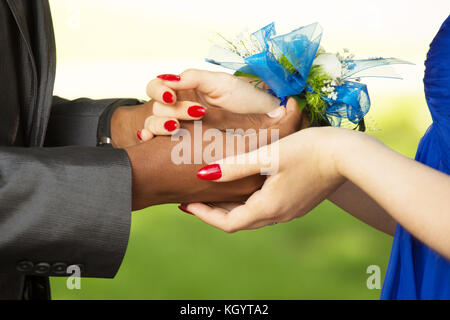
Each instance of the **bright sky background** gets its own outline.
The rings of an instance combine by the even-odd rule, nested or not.
[[[82,96],[95,97],[119,97],[128,96],[145,98],[145,87],[147,82],[159,73],[178,73],[189,67],[196,67],[213,70],[223,70],[203,62],[216,31],[230,36],[245,30],[254,31],[273,21],[277,23],[279,33],[288,32],[297,27],[318,21],[324,29],[322,44],[327,51],[333,52],[347,47],[360,58],[379,56],[400,58],[414,62],[416,66],[402,66],[395,69],[404,77],[405,81],[391,80],[373,80],[367,81],[371,95],[389,95],[401,93],[423,95],[423,64],[430,43],[442,23],[450,12],[450,0],[379,0],[375,1],[327,0],[292,1],[288,0],[269,1],[265,0],[190,1],[182,0],[159,1],[149,0],[51,0],[58,51],[58,67],[56,93],[69,98]]]

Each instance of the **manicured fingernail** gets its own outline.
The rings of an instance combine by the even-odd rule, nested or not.
[[[168,91],[167,91],[165,92],[164,92],[163,96],[163,100],[165,103],[169,103],[169,104],[174,102],[174,99],[172,93]]]
[[[164,127],[167,131],[171,132],[177,129],[178,128],[178,124],[177,122],[173,120],[169,120],[164,123]]]
[[[181,79],[182,78],[178,75],[170,74],[161,74],[163,75],[158,75],[157,78],[158,78],[165,81],[180,81]]]
[[[142,137],[142,130],[138,130],[137,133],[137,135],[138,139],[142,141],[143,140]]]
[[[204,167],[197,172],[197,176],[198,178],[203,180],[212,181],[220,179],[222,176],[222,172],[219,164],[214,164],[213,165],[209,165]]]
[[[204,107],[200,106],[192,106],[188,108],[188,115],[194,118],[197,118],[205,116],[206,110]]]
[[[271,118],[276,118],[280,117],[283,113],[284,109],[284,107],[279,107],[273,110],[266,114]]]
[[[178,206],[179,209],[184,212],[191,215],[195,215],[193,213],[187,210],[187,206],[183,204],[182,204]]]

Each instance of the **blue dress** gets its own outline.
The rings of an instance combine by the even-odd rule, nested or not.
[[[398,226],[394,238],[390,260],[381,295],[381,299],[400,299],[404,300],[421,299],[446,299],[450,299],[450,261],[437,253],[415,238],[402,226]],[[426,99],[432,116],[433,122],[420,143],[415,160],[450,175],[450,15],[444,23],[430,46],[425,65],[426,67],[424,82]],[[450,208],[441,208],[449,214]]]

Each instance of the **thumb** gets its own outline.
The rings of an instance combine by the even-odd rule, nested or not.
[[[258,174],[264,175],[273,174],[278,168],[278,159],[279,143],[278,141],[272,144],[264,146],[251,152],[225,158],[204,167],[197,172],[197,177],[203,180],[219,182],[225,182],[232,181]]]

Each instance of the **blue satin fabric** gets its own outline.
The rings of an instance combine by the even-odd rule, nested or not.
[[[381,299],[450,299],[450,261],[437,253],[415,238],[406,230],[402,226],[398,226],[395,235],[390,260],[381,295]],[[420,143],[415,160],[450,175],[450,15],[442,26],[432,43],[427,57],[425,77],[424,79],[426,99],[432,116],[433,122]],[[449,210],[449,208],[442,208],[442,210]]]

